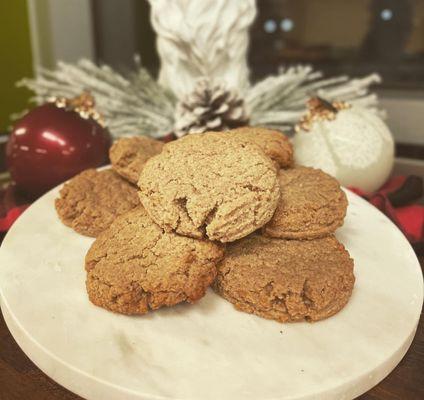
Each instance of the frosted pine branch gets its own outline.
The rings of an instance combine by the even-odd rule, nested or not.
[[[247,111],[250,115],[250,124],[255,125],[262,125],[271,127],[291,128],[305,112],[307,99],[315,95],[331,100],[342,100],[367,107],[377,112],[378,99],[375,94],[369,94],[369,86],[375,83],[379,83],[381,79],[377,73],[358,79],[350,79],[346,76],[325,79],[321,79],[322,75],[309,66],[297,66],[280,70],[276,76],[271,76],[252,86],[246,95],[246,105]]]
[[[60,62],[56,70],[41,70],[38,79],[24,79],[19,84],[36,92],[34,100],[38,103],[42,103],[55,96],[75,97],[85,90],[91,92],[95,98],[98,110],[103,116],[113,136],[117,137],[125,135],[148,135],[154,137],[160,137],[172,131],[181,122],[175,120],[177,98],[153,79],[141,65],[140,60],[136,57],[136,70],[124,77],[108,66],[98,66],[87,60],[82,60],[76,64]],[[239,90],[244,99],[244,105],[252,125],[260,125],[278,128],[290,132],[304,112],[307,99],[315,95],[331,100],[342,100],[369,108],[379,113],[377,95],[369,93],[369,86],[380,81],[380,76],[374,74],[358,79],[351,79],[347,76],[342,76],[323,79],[321,72],[313,70],[312,66],[295,66],[280,70],[277,75],[269,77],[248,88],[245,93],[240,86]]]
[[[46,102],[50,97],[60,96],[73,97],[79,95],[83,91],[88,91],[95,97],[96,107],[103,116],[107,125],[113,136],[117,137],[125,135],[148,135],[154,137],[160,137],[170,132],[174,124],[174,112],[176,100],[174,96],[155,81],[144,68],[137,64],[137,70],[127,77],[121,75],[108,66],[98,66],[88,60],[82,60],[75,64],[59,62],[56,70],[51,71],[42,69],[37,79],[24,79],[19,82],[18,86],[24,86],[35,92],[34,100],[38,103]]]

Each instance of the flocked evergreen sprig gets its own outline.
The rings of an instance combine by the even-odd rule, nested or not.
[[[38,103],[43,103],[51,97],[74,97],[84,91],[88,91],[94,96],[97,107],[114,137],[129,135],[146,135],[154,137],[161,137],[171,132],[178,132],[178,136],[182,135],[181,127],[186,123],[178,118],[187,118],[187,113],[176,112],[183,106],[186,99],[177,99],[174,94],[154,80],[136,58],[136,70],[125,77],[106,65],[98,66],[88,60],[82,60],[76,64],[60,62],[54,71],[42,69],[36,79],[24,79],[18,83],[36,92],[34,100]],[[280,70],[275,76],[271,76],[236,93],[231,89],[231,95],[244,100],[233,104],[245,112],[250,124],[277,128],[290,133],[301,116],[305,113],[307,100],[314,96],[320,96],[330,101],[337,100],[367,107],[379,112],[377,96],[369,91],[370,85],[381,82],[379,75],[374,74],[358,79],[351,79],[346,76],[324,79],[321,73],[308,66],[301,65]],[[198,106],[202,109],[201,131],[204,126],[214,126],[213,122],[203,121],[205,115],[216,119],[219,109],[212,101],[210,111],[206,110],[204,102]],[[195,132],[196,123],[188,123],[186,134]],[[203,98],[197,85],[196,92],[190,98]],[[230,97],[222,103],[232,105]],[[190,103],[190,109],[194,112],[196,105]],[[215,124],[220,128],[226,124]]]
[[[272,127],[286,131],[292,131],[295,124],[306,111],[306,104],[309,98],[317,96],[330,100],[347,101],[352,104],[366,107],[380,113],[378,109],[378,97],[369,91],[370,85],[382,82],[379,74],[372,74],[360,79],[351,79],[347,76],[324,79],[322,73],[314,70],[311,66],[300,65],[286,69],[282,68],[277,75],[268,77],[249,88],[245,98],[247,112],[250,117],[250,124],[255,125]]]
[[[94,96],[97,108],[101,113],[111,133],[116,137],[128,135],[146,135],[154,137],[162,137],[173,130],[176,99],[172,93],[157,83],[140,63],[136,61],[136,70],[127,76],[123,76],[107,65],[98,66],[88,60],[84,59],[75,64],[59,62],[55,70],[40,69],[37,79],[24,79],[18,82],[18,86],[24,86],[35,92],[34,100],[39,104],[46,102],[49,98],[61,96],[71,98],[80,94],[84,91],[90,92]]]

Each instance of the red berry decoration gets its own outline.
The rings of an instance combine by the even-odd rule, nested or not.
[[[12,178],[20,190],[29,196],[36,197],[87,168],[95,168],[108,163],[108,152],[111,142],[111,138],[107,129],[102,126],[99,115],[94,109],[94,100],[88,93],[84,93],[75,99],[69,100],[64,98],[54,99],[52,103],[48,103],[33,109],[17,122],[10,136],[6,150],[6,160]]]

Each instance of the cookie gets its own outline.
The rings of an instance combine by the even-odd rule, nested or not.
[[[132,183],[136,184],[139,178],[142,169],[147,160],[153,156],[160,153],[164,144],[163,142],[144,136],[135,136],[117,140],[111,147],[109,152],[112,168],[123,177]]]
[[[192,303],[201,298],[216,276],[216,264],[223,256],[223,248],[211,242],[180,236],[173,233],[166,233],[151,220],[141,205],[135,209],[117,218],[108,230],[104,231],[94,242],[86,255],[85,264],[87,275],[86,286],[90,301],[98,306],[118,313],[129,314],[143,314],[164,306],[171,306],[185,301]]]
[[[162,153],[150,159],[143,168],[139,182],[141,202],[153,220],[165,230],[196,238],[206,238],[223,242],[230,242],[245,236],[264,225],[273,216],[279,197],[279,186],[274,165],[258,146],[221,133],[208,133],[204,134],[193,134],[165,145]]]
[[[137,189],[132,185],[123,179],[116,173],[110,169],[99,171],[92,169],[84,171],[67,182],[60,191],[60,197],[56,199],[55,206],[58,214],[63,223],[83,235],[95,237],[100,233],[110,226],[110,225],[116,217],[132,209],[140,204],[137,193]]]
[[[282,132],[271,129],[259,127],[243,127],[228,131],[232,134],[236,136],[252,142],[261,147],[266,155],[272,159],[280,168],[287,168],[293,165],[293,147],[289,140]]]
[[[264,234],[272,237],[296,239],[311,239],[325,236],[332,233],[343,224],[348,204],[347,199],[337,180],[320,170],[306,167],[297,167],[289,170],[280,170],[278,176],[280,184],[281,196],[275,214],[263,230]]]
[[[215,291],[234,305],[239,310],[282,322],[297,321],[316,321],[329,317],[342,309],[350,299],[355,279],[353,273],[353,261],[344,247],[332,236],[309,241],[287,240],[269,238],[256,233],[227,246],[225,258],[218,266],[218,274],[214,286]]]

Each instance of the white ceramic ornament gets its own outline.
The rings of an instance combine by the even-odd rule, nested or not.
[[[315,98],[309,101],[309,110],[296,127],[296,133],[293,140],[295,159],[297,164],[319,168],[338,179],[343,186],[354,187],[370,192],[379,189],[389,177],[394,161],[394,142],[391,134],[385,123],[372,111],[360,106],[353,106],[339,102],[329,103],[321,99]]]
[[[159,76],[159,82],[164,86],[170,89],[179,99],[193,91],[198,78],[205,77],[222,81],[228,89],[236,88],[240,90],[247,88],[249,81],[249,70],[247,64],[247,49],[249,41],[248,30],[256,15],[256,6],[254,0],[204,0],[200,1],[188,0],[149,0],[151,7],[151,22],[157,34],[157,47],[161,60],[161,66]]]

